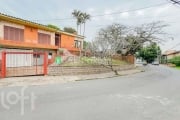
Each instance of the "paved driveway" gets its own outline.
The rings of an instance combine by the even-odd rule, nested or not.
[[[8,88],[1,88],[0,91],[1,95],[0,112],[0,120],[180,120],[180,71],[170,68],[163,66],[146,66],[146,72],[136,74],[128,76],[117,77],[104,79],[94,80],[82,81],[71,83],[54,85],[38,86],[34,86],[27,88],[18,87]],[[25,103],[23,103],[24,100],[19,96],[24,96]]]

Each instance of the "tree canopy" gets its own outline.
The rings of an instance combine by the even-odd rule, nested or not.
[[[158,47],[156,43],[151,43],[151,44],[145,47],[141,48],[138,52],[137,57],[141,58],[149,63],[152,63],[158,56],[159,54],[160,56],[161,51],[159,45]]]
[[[88,19],[89,21],[91,17],[90,14],[86,13],[87,12],[82,12],[79,10],[74,10],[72,13],[73,16],[76,20],[77,28],[77,32],[81,35],[81,32],[82,28],[81,28],[83,23],[84,26],[83,33],[83,37],[85,34],[85,26]],[[79,27],[80,29],[79,31],[78,29]]]
[[[77,32],[74,28],[70,27],[64,27],[64,31],[69,33],[73,33],[73,34]]]
[[[158,43],[164,40],[160,36],[166,34],[163,32],[163,28],[167,26],[165,25],[160,22],[154,22],[152,23],[144,24],[140,26],[132,27],[116,23],[103,28],[98,31],[96,36],[93,41],[92,41],[88,44],[88,48],[91,52],[92,55],[102,58],[108,59],[108,66],[110,66],[111,70],[115,72],[115,74],[117,74],[117,70],[113,69],[112,62],[113,56],[119,53],[123,55],[131,54],[135,54],[138,50],[139,51],[139,55],[148,62],[152,62],[157,56],[160,50],[160,48],[154,43]],[[143,47],[145,43],[151,43],[151,45],[145,48]]]
[[[55,30],[60,30],[60,28],[58,26],[50,24],[46,25],[50,28],[57,29]]]
[[[165,40],[163,37],[167,34],[162,29],[168,25],[164,24],[163,23],[158,21],[159,22],[154,22],[133,27],[120,24],[116,23],[108,26],[104,28],[100,29],[95,38],[89,45],[89,49],[90,48],[92,52],[100,52],[105,55],[106,54],[114,54],[118,53],[123,54],[134,54],[142,48],[145,43],[157,43],[164,42]]]

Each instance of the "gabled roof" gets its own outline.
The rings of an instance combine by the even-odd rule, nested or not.
[[[24,20],[24,19],[12,16],[6,14],[0,13],[0,20],[8,21],[11,22],[23,25],[25,25],[36,28],[44,30],[53,32],[60,33],[76,37],[83,38],[84,38],[84,36],[73,34],[67,32],[61,31],[63,30],[58,30],[54,29],[42,24],[34,22],[28,20]]]

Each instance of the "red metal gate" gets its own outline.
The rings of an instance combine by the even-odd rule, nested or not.
[[[45,52],[10,52],[4,51],[1,53],[0,66],[0,77],[3,78],[7,77],[22,76],[39,75],[46,75],[47,73],[47,61],[48,61],[47,57],[47,53]]]

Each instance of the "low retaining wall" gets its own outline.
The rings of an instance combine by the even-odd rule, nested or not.
[[[98,66],[78,66],[74,67],[70,66],[49,66],[48,69],[48,75],[55,75],[53,76],[60,75],[82,75],[93,74],[104,73],[111,72],[111,69],[100,65]],[[134,65],[124,65],[120,66],[113,66],[114,69],[120,71],[131,69],[135,68],[134,67]]]

